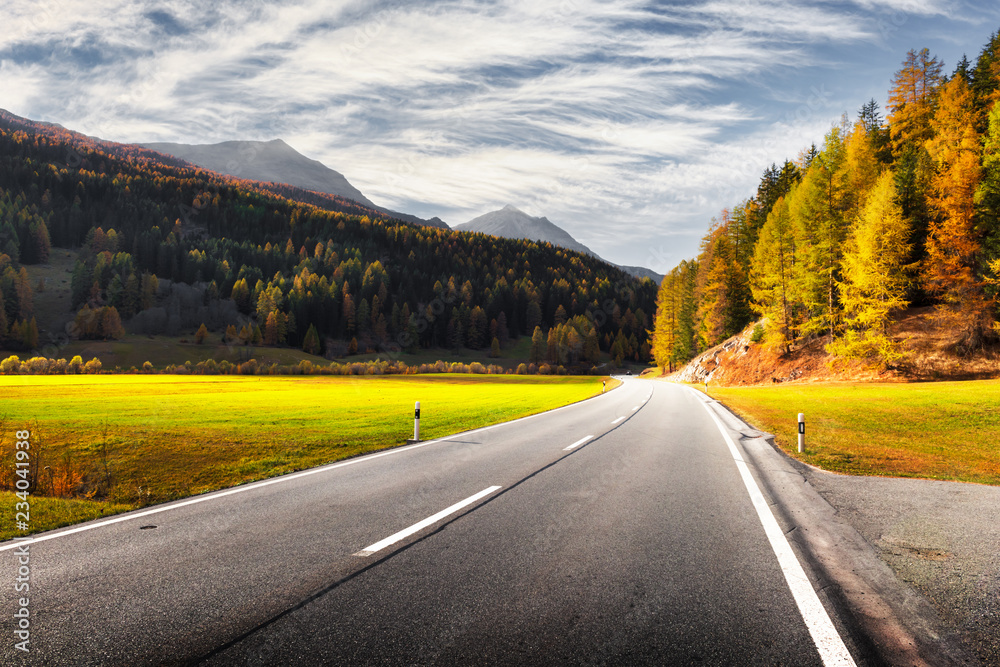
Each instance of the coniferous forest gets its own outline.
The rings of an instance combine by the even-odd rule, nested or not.
[[[532,346],[532,361],[585,369],[599,361],[601,352],[615,361],[648,361],[656,284],[639,280],[597,259],[546,244],[419,226],[388,218],[351,201],[273,184],[263,184],[220,176],[139,147],[95,140],[64,129],[0,113],[0,335],[7,349],[30,350],[37,348],[39,332],[32,316],[32,288],[22,265],[46,262],[52,247],[82,248],[72,278],[72,307],[79,310],[77,336],[99,338],[120,336],[131,317],[155,304],[162,280],[200,285],[207,300],[232,298],[243,317],[227,334],[256,344],[297,346],[314,353],[447,348],[491,349],[525,334],[545,344]]]
[[[938,325],[952,331],[956,351],[969,355],[998,340],[997,299],[1000,280],[1000,32],[994,34],[974,63],[965,58],[951,71],[926,49],[910,51],[891,81],[885,115],[874,100],[864,104],[853,118],[845,115],[821,141],[779,166],[773,164],[764,172],[755,195],[721,212],[703,239],[698,258],[683,262],[667,274],[658,293],[653,353],[658,366],[672,369],[761,320],[754,337],[782,355],[809,341],[824,340],[827,351],[841,358],[864,359],[890,367],[900,359],[900,344],[887,333],[895,318],[909,306],[933,306]]]

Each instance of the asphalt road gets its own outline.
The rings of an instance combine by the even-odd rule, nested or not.
[[[401,448],[300,474],[124,516],[124,520],[74,532],[56,531],[30,543],[30,654],[16,650],[11,615],[19,608],[13,582],[19,570],[13,542],[0,545],[0,607],[8,629],[0,641],[0,663],[42,665],[281,664],[388,665],[406,664],[781,665],[850,664],[845,645],[860,665],[872,660],[823,595],[809,603],[814,575],[789,572],[789,550],[780,530],[765,532],[767,501],[753,502],[740,446],[726,441],[720,424],[693,390],[632,378],[608,394],[552,412],[410,448]],[[797,575],[800,600],[792,595]],[[423,404],[425,420],[434,406]]]

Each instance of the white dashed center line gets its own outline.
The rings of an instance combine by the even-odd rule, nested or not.
[[[594,437],[593,435],[589,435],[585,437],[565,448],[563,451],[568,451],[573,449],[585,443]]]
[[[439,521],[503,487],[499,486],[492,486],[423,520],[378,542],[377,542],[354,554],[359,557],[367,557]]]

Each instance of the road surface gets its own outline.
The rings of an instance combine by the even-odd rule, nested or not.
[[[872,661],[830,604],[818,598],[776,523],[767,529],[768,504],[753,501],[754,471],[742,463],[741,449],[694,390],[663,383],[628,378],[622,387],[590,400],[518,421],[171,504],[41,536],[30,542],[30,654],[16,649],[11,618],[19,603],[13,587],[24,542],[0,544],[1,604],[9,630],[0,644],[0,663],[41,665],[284,664],[383,665],[556,665],[560,664],[629,665],[836,665]]]

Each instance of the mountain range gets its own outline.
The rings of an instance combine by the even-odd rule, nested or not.
[[[230,141],[212,144],[147,143],[142,146],[209,170],[239,178],[265,182],[282,183],[306,190],[324,193],[346,198],[391,217],[412,223],[448,229],[448,225],[437,217],[427,220],[381,207],[372,202],[343,175],[320,162],[304,156],[281,139],[268,141]],[[485,214],[455,227],[458,231],[475,231],[505,238],[548,242],[563,248],[587,254],[607,262],[590,249],[577,241],[567,232],[544,217],[533,217],[509,205],[502,209]],[[621,266],[608,262],[639,278],[650,278],[659,285],[663,276],[643,267]]]
[[[580,243],[567,232],[544,217],[533,217],[511,205],[506,205],[502,209],[488,213],[453,228],[458,231],[478,232],[506,238],[548,242],[554,245],[593,256],[615,266],[638,278],[650,278],[658,285],[663,279],[662,275],[643,267],[617,265],[602,258],[586,246]]]
[[[237,178],[269,184],[285,184],[299,191],[286,192],[279,186],[267,186],[277,194],[330,208],[330,201],[310,201],[308,190],[349,200],[386,216],[415,224],[450,230],[449,225],[437,217],[424,219],[378,206],[369,199],[341,173],[300,153],[280,138],[268,141],[241,140],[207,144],[190,144],[163,142],[142,143],[136,145],[205,169]],[[545,217],[532,217],[510,204],[501,209],[490,212],[454,227],[458,231],[480,232],[503,238],[548,242],[556,246],[590,255],[641,279],[647,277],[659,284],[664,276],[644,267],[618,265],[602,258]],[[50,127],[65,130],[60,124],[25,120],[0,109],[2,115],[41,127]],[[91,138],[99,143],[111,145],[98,138]],[[333,209],[343,208],[334,202]]]
[[[140,144],[144,147],[177,158],[206,169],[239,178],[265,182],[283,183],[307,190],[329,194],[349,199],[394,218],[412,223],[448,229],[448,225],[436,217],[427,220],[381,207],[372,202],[340,173],[315,160],[306,157],[280,139],[268,141],[230,141],[212,144],[152,143]]]
[[[454,230],[484,233],[507,238],[516,238],[547,242],[565,248],[597,257],[596,253],[577,241],[567,232],[544,217],[532,217],[511,205],[506,205],[502,209],[484,214],[462,224],[455,226]]]

